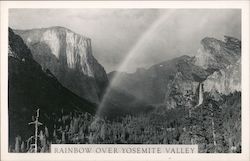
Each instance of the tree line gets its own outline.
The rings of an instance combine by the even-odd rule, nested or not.
[[[236,92],[226,96],[220,96],[219,99],[215,99],[210,95],[205,93],[204,103],[197,107],[190,103],[184,108],[168,109],[160,107],[152,112],[144,114],[132,115],[127,115],[116,120],[110,120],[78,111],[66,113],[63,110],[54,116],[52,121],[53,127],[49,128],[45,126],[40,126],[38,134],[38,152],[50,152],[50,144],[65,144],[69,143],[76,144],[198,144],[199,152],[210,153],[218,153],[241,152],[241,92]],[[30,145],[33,140],[32,139],[28,140],[23,139],[18,135],[14,146],[9,146],[9,152],[34,152]]]

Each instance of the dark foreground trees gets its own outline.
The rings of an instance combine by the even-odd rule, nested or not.
[[[51,143],[56,144],[77,143],[84,144],[199,144],[199,152],[214,153],[241,152],[241,93],[234,93],[227,96],[223,96],[221,100],[214,100],[211,96],[206,96],[202,105],[197,107],[193,107],[190,116],[190,108],[178,108],[169,110],[159,109],[147,114],[142,114],[135,116],[128,115],[118,120],[108,120],[104,118],[95,117],[87,113],[76,112],[68,113],[67,114],[62,112],[54,116],[53,128],[49,129],[45,126],[41,126],[39,129],[39,135],[41,139],[38,140],[38,152],[49,152],[49,146]],[[28,152],[28,142],[20,137],[16,137],[16,144],[10,147],[10,152]]]

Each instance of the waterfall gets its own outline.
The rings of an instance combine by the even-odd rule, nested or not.
[[[203,102],[203,94],[202,83],[200,83],[199,86],[199,99],[198,106],[202,104]]]

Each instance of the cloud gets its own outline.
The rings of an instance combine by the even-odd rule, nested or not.
[[[55,26],[63,26],[69,28],[77,33],[90,37],[92,41],[94,55],[97,59],[105,68],[108,71],[116,70],[119,65],[127,55],[130,50],[144,33],[158,18],[164,14],[165,9],[11,9],[9,13],[9,26],[16,29],[25,29],[46,27]],[[125,70],[130,71],[134,71],[138,67],[148,67],[153,64],[185,54],[190,55],[194,55],[198,47],[201,39],[207,36],[223,39],[223,35],[230,35],[241,39],[241,11],[238,9],[176,9],[170,18],[161,24],[147,40],[141,46]]]

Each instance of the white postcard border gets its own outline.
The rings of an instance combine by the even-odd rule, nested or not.
[[[249,109],[249,81],[250,83],[249,74],[249,43],[250,45],[249,36],[249,1],[104,1],[61,1],[63,2],[55,1],[2,1],[0,2],[1,12],[1,86],[1,159],[4,160],[110,160],[184,160],[222,160],[220,161],[246,160],[250,160],[249,151],[250,147],[249,134],[249,115],[250,117]],[[174,8],[179,9],[183,8],[190,9],[196,9],[200,8],[207,9],[211,8],[238,9],[242,9],[242,85],[242,153],[238,154],[205,154],[201,153],[197,154],[87,154],[77,155],[41,153],[37,154],[25,153],[8,153],[8,85],[8,19],[8,8]]]

